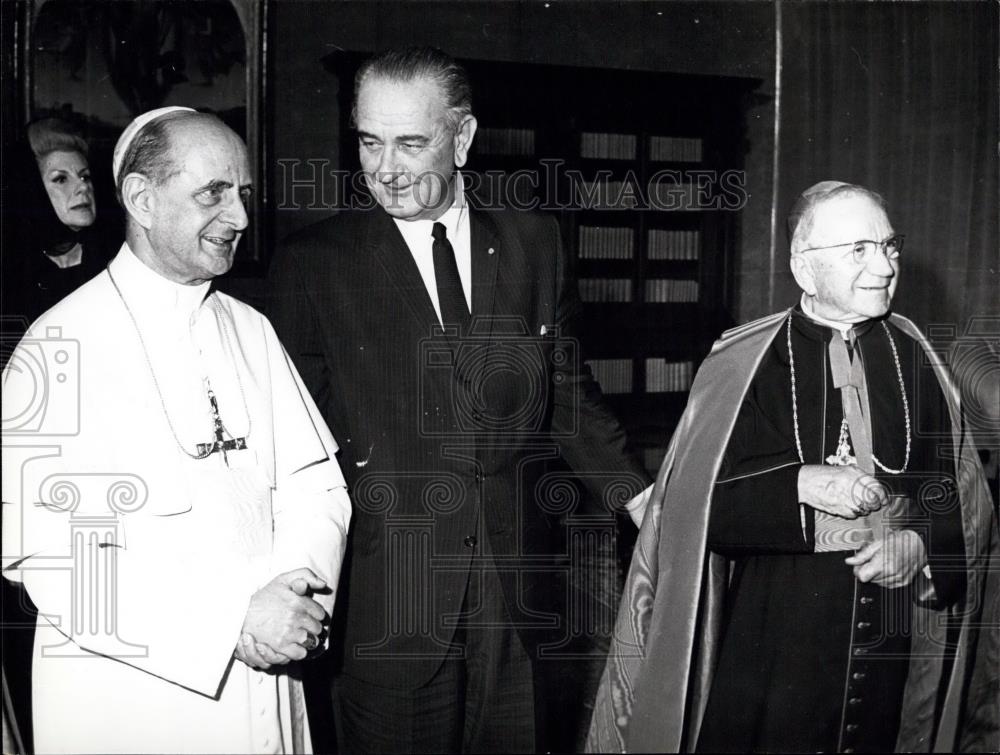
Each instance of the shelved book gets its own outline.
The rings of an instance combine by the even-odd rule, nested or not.
[[[672,162],[702,162],[702,140],[698,138],[688,138],[661,136],[651,136],[649,142],[649,159],[653,161]]]
[[[581,180],[575,183],[578,201],[580,209],[606,210],[611,209],[634,209],[639,205],[642,194],[641,190],[632,181],[614,180],[605,180]]]
[[[646,393],[686,392],[690,389],[693,376],[693,365],[692,361],[670,362],[662,358],[646,358]]]
[[[637,139],[635,135],[628,134],[581,132],[581,157],[591,159],[636,160],[636,149]]]
[[[700,243],[700,232],[696,230],[672,230],[650,229],[647,235],[647,255],[650,260],[669,260],[682,261],[699,259]]]
[[[648,188],[649,203],[656,209],[664,211],[687,211],[711,209],[711,197],[699,196],[699,190],[693,182],[678,182],[673,180],[657,179],[650,181]]]
[[[530,156],[535,154],[535,132],[531,129],[505,128],[494,128],[486,127],[477,129],[475,139],[475,148],[480,154],[491,155]]]
[[[633,258],[633,245],[634,233],[632,228],[624,227],[602,227],[580,226],[578,230],[578,255],[580,259],[616,259],[625,260]]]
[[[632,280],[621,278],[583,278],[578,281],[582,302],[597,303],[632,302]]]
[[[631,359],[592,359],[587,362],[590,366],[594,377],[605,394],[627,394],[633,391],[633,364]]]
[[[697,281],[689,280],[661,279],[645,280],[645,303],[696,303],[699,298],[699,286]]]

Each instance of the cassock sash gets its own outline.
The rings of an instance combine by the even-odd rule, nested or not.
[[[848,353],[845,340],[839,331],[832,334],[829,344],[829,360],[834,388],[840,389],[843,412],[846,419],[858,467],[872,476],[875,472],[873,452],[871,414],[865,373],[861,357],[857,353],[853,359]],[[815,522],[815,552],[824,552],[856,550],[873,538],[881,538],[884,534],[883,509],[854,520],[844,519],[818,510],[814,512]]]

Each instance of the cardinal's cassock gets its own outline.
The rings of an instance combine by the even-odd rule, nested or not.
[[[923,586],[927,604],[939,610],[955,604],[965,591],[964,549],[961,518],[954,478],[954,452],[948,427],[947,406],[933,373],[921,371],[917,344],[892,325],[869,321],[853,328],[820,323],[797,312],[764,356],[741,407],[716,481],[708,533],[708,549],[732,559],[732,575],[727,597],[725,629],[698,746],[701,751],[893,751],[909,660],[912,603]],[[847,547],[817,553],[816,510],[798,502],[799,446],[806,464],[820,464],[836,454],[845,424],[840,390],[834,383],[829,354],[830,339],[838,339],[863,363],[870,408],[873,451],[879,462],[875,475],[899,501],[891,513],[899,525],[918,532],[929,558],[926,572],[905,588],[889,589],[858,581],[844,559],[853,552]],[[794,402],[790,377],[792,363],[796,374]]]
[[[588,742],[588,751],[881,751],[990,746],[997,732],[995,677],[988,668],[997,658],[996,525],[978,458],[961,422],[961,411],[945,371],[911,322],[895,315],[849,327],[823,321],[794,308],[725,333],[699,371],[688,404],[654,486],[636,546]],[[927,564],[907,587],[890,589],[857,580],[845,560],[865,535],[864,522],[834,519],[800,503],[796,481],[802,464],[849,463],[852,439],[841,388],[854,385],[865,402],[876,476],[893,498],[881,525],[916,532],[926,550]]]

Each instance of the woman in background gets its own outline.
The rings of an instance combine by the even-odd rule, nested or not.
[[[108,251],[94,230],[97,217],[97,207],[88,159],[88,145],[68,123],[57,118],[47,118],[28,125],[28,142],[17,156],[11,177],[8,221],[14,230],[11,246],[4,250],[4,316],[21,320],[24,328],[54,304],[101,271],[109,260]]]
[[[2,269],[2,362],[6,362],[11,350],[35,319],[65,296],[102,271],[108,262],[110,250],[96,231],[97,207],[88,159],[88,143],[66,122],[57,118],[47,118],[28,125],[28,141],[5,167],[4,225],[10,229],[10,235],[4,234]],[[3,653],[4,752],[33,752],[31,721],[31,662],[36,609],[22,587],[0,578],[0,624]],[[32,335],[44,339],[45,333]]]

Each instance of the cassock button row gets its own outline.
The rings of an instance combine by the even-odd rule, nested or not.
[[[469,535],[465,537],[463,542],[466,547],[470,548],[474,548],[477,543],[477,537]]]
[[[851,733],[855,732],[858,728],[858,724],[852,724],[854,723],[850,724],[847,724],[845,728],[847,732]]]
[[[856,706],[860,704],[862,702],[862,698],[857,697],[853,697],[848,700],[848,704],[852,706]]]
[[[865,655],[867,653],[867,649],[865,648],[855,648],[853,652],[855,656]]]
[[[868,597],[866,596],[867,597],[862,597],[861,596],[860,601],[862,605],[867,605],[872,603],[874,599],[872,597]]]
[[[866,679],[866,674],[862,672],[852,672],[852,678],[856,681],[860,681]]]
[[[864,621],[861,621],[857,623],[857,628],[862,630],[870,627],[872,623]]]

